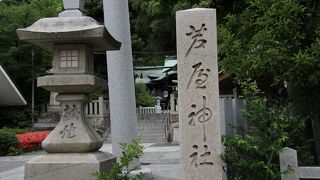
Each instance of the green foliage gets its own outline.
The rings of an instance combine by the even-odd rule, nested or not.
[[[109,98],[108,94],[104,91],[97,91],[89,94],[91,99],[94,100],[98,100],[99,97],[102,97],[106,100],[110,99]]]
[[[249,79],[256,81],[259,88],[263,91],[269,107],[276,104],[286,104],[289,100],[292,105],[286,108],[291,108],[290,113],[296,115],[300,115],[311,124],[310,120],[319,120],[320,96],[320,64],[319,42],[320,32],[320,5],[319,1],[311,0],[304,1],[298,0],[252,0],[248,1],[241,1],[235,11],[230,11],[224,16],[220,20],[218,25],[219,63],[225,74],[234,77],[236,81],[241,83]],[[311,125],[309,125],[307,131],[312,130]],[[283,85],[285,80],[287,88]]]
[[[242,117],[247,120],[250,125],[250,128],[248,134],[243,136],[237,135],[234,137],[223,136],[223,142],[226,148],[222,158],[227,163],[229,179],[266,179],[279,179],[282,173],[290,173],[288,172],[280,172],[279,160],[278,153],[285,147],[290,147],[307,154],[309,154],[300,160],[307,161],[313,160],[308,151],[308,146],[304,139],[303,128],[304,130],[304,121],[298,117],[291,116],[290,113],[286,107],[277,107],[267,102],[267,101],[259,96],[259,91],[255,83],[247,83],[247,87],[244,88],[244,93],[248,99],[246,109],[241,112]]]
[[[40,49],[19,41],[16,34],[16,29],[26,27],[42,17],[47,17],[56,16],[57,14],[62,8],[60,0],[34,0],[22,1],[14,0],[12,1],[4,0],[0,2],[0,63],[6,70],[29,104],[31,101],[31,89],[32,81],[38,77],[46,74],[46,72],[51,66],[52,57],[46,52]],[[8,114],[7,111],[13,111],[20,112],[22,111],[27,112],[28,107],[18,107],[4,108],[0,107],[0,117],[5,117],[7,122],[15,121],[15,117],[9,116],[15,113]],[[38,109],[40,104],[48,100],[48,93],[40,88],[35,88],[35,104]],[[31,53],[33,49],[35,53],[33,64],[32,62]],[[16,125],[12,122],[12,126]]]
[[[166,55],[176,55],[176,40],[175,17],[176,11],[192,8],[200,7],[205,8],[216,8],[217,10],[218,22],[220,23],[221,18],[230,12],[238,12],[242,8],[244,0],[229,0],[227,1],[221,0],[152,0],[129,0],[132,38],[132,43],[134,55],[134,64],[139,66],[144,65],[161,65]]]
[[[11,146],[8,151],[8,154],[6,155],[11,156],[15,156],[20,155],[26,152],[23,151],[23,150],[17,147]]]
[[[306,118],[308,116],[315,119],[319,119],[320,98],[319,100],[320,85],[319,81],[320,77],[320,55],[319,50],[320,24],[320,5],[319,1],[310,0],[306,1],[296,0],[254,0],[250,1],[240,1],[236,11],[231,11],[220,20],[218,31],[219,57],[221,66],[226,74],[233,75],[237,80],[244,81],[248,79],[252,79],[256,81],[260,89],[265,92],[268,99],[272,96],[276,98],[280,96],[279,91],[283,86],[283,82],[287,81],[292,90],[288,91],[288,95],[294,106],[297,113],[304,113]]]
[[[21,151],[17,148],[19,143],[15,135],[19,133],[27,132],[25,130],[19,129],[14,129],[2,128],[4,129],[0,129],[0,156],[9,155],[17,155],[21,153]]]
[[[151,107],[155,106],[155,98],[149,95],[147,89],[146,85],[144,84],[135,84],[136,103],[137,107],[140,106],[147,107]]]
[[[37,113],[38,112],[34,112],[33,114],[31,107],[30,106],[26,106],[28,107],[22,109],[19,111],[18,112],[17,108],[13,109],[11,109],[8,111],[7,112],[9,117],[13,118],[12,119],[11,125],[15,126],[13,127],[25,128],[29,128],[32,123],[31,121],[32,117],[36,117]]]
[[[295,64],[292,64],[297,54],[301,54],[301,44],[305,39],[306,35],[303,29],[305,25],[304,21],[308,16],[308,8],[296,0],[262,0],[260,1],[248,1],[245,5],[245,9],[238,14],[230,14],[224,18],[225,24],[221,24],[219,32],[220,34],[221,51],[220,55],[223,58],[222,65],[228,72],[235,73],[237,78],[241,79],[245,79],[249,77],[264,78],[270,76],[272,83],[289,77],[290,75],[285,73]]]
[[[132,43],[134,55],[134,65],[138,66],[145,65],[162,65],[166,55],[175,55],[176,46],[175,48],[176,41],[175,38],[175,21],[173,8],[174,4],[172,3],[165,3],[159,0],[129,0],[130,8],[131,12],[130,12],[132,35]]]
[[[101,23],[103,23],[104,18],[103,7],[103,1],[101,0],[85,0],[84,14],[86,14],[88,16],[92,17],[96,20]]]
[[[135,170],[139,169],[139,166],[138,166],[131,168],[130,165],[133,161],[134,159],[139,158],[143,155],[143,148],[144,147],[139,144],[139,140],[132,140],[134,141],[130,144],[124,143],[120,143],[121,154],[120,161],[119,163],[115,163],[110,171],[106,172],[95,172],[91,175],[96,176],[97,180],[129,180],[142,179],[144,175],[145,174],[141,173],[135,177],[130,177],[130,173]]]

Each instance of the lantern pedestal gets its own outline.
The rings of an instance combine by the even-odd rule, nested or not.
[[[105,171],[111,169],[112,164],[116,162],[116,158],[111,154],[103,152],[94,152],[90,153],[52,153],[44,155],[39,156],[29,161],[25,164],[25,180],[48,180],[71,179],[94,180],[95,178],[90,174],[98,171]]]
[[[62,115],[60,121],[53,131],[49,135],[42,143],[42,146],[45,151],[49,153],[83,153],[96,151],[101,148],[103,144],[103,140],[101,136],[90,126],[85,117],[85,106],[88,102],[88,94],[57,94],[56,100],[61,103],[61,107]]]

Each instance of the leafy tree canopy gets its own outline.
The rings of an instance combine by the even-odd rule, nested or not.
[[[19,116],[12,116],[17,114],[17,107],[11,108],[1,108],[0,113],[2,118],[10,117],[14,119],[15,126],[19,126],[19,122],[20,120],[24,121],[26,119],[31,120],[30,116],[31,88],[32,80],[39,76],[44,75],[51,66],[51,61],[52,57],[46,52],[29,44],[19,41],[16,34],[16,29],[27,27],[40,18],[45,17],[56,16],[59,11],[61,11],[61,2],[58,0],[46,1],[48,0],[29,0],[25,1],[21,0],[4,0],[0,2],[0,63],[5,67],[11,77],[15,82],[21,92],[28,102],[28,107],[19,107]],[[35,97],[36,105],[48,100],[47,93],[39,88],[36,91]],[[33,49],[35,54],[33,64],[31,53]]]
[[[320,76],[319,49],[319,19],[320,5],[319,1],[313,0],[301,1],[303,0],[248,0],[243,3],[242,11],[230,12],[223,18],[219,24],[219,54],[221,67],[230,75],[234,75],[235,78],[241,82],[250,78],[258,82],[259,87],[270,97],[279,96],[279,90],[283,86],[284,80],[288,83],[289,95],[301,111],[313,116],[317,116],[317,112],[319,101],[319,80]]]

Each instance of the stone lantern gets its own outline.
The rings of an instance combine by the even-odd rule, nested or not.
[[[118,50],[122,44],[112,37],[106,29],[104,25],[99,25],[93,18],[82,15],[83,5],[83,0],[64,0],[64,11],[60,13],[58,17],[40,19],[29,27],[17,30],[18,38],[53,53],[53,71],[51,75],[44,76],[37,79],[37,86],[53,92],[58,92],[56,100],[60,102],[62,114],[60,121],[53,131],[49,135],[42,144],[43,148],[48,154],[37,157],[26,163],[25,170],[25,179],[92,179],[90,173],[94,171],[107,170],[116,159],[113,155],[104,153],[98,151],[103,144],[103,140],[101,136],[94,131],[85,118],[84,109],[89,100],[88,93],[98,90],[107,88],[107,83],[104,79],[94,76],[93,69],[93,58],[94,52],[104,52],[108,50]]]

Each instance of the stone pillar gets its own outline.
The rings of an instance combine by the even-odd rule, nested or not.
[[[282,174],[281,176],[281,180],[299,180],[299,169],[298,165],[297,154],[296,150],[287,147],[285,148],[284,148],[282,152],[279,153],[280,163],[280,171],[283,172],[284,172],[290,169],[289,168],[293,170],[289,175],[286,175]]]
[[[128,0],[104,0],[104,9],[105,25],[113,37],[122,43],[120,51],[108,51],[107,54],[108,78],[109,90],[110,110],[112,141],[112,147],[113,153],[119,159],[121,154],[119,144],[121,142],[131,143],[137,136],[137,123],[135,95],[134,85],[133,68],[131,44],[129,17]]]
[[[217,54],[217,46],[216,13],[215,9],[208,9],[199,8],[181,11],[176,12],[177,46],[178,70],[179,115],[180,131],[180,141],[182,172],[182,179],[187,180],[191,179],[208,180],[222,180],[222,175],[221,142],[219,110],[219,96],[218,77]]]
[[[106,111],[105,113],[104,99],[103,97],[99,97],[98,99],[98,103],[99,109],[98,107],[99,111],[99,116],[100,118],[104,118],[105,116]]]

